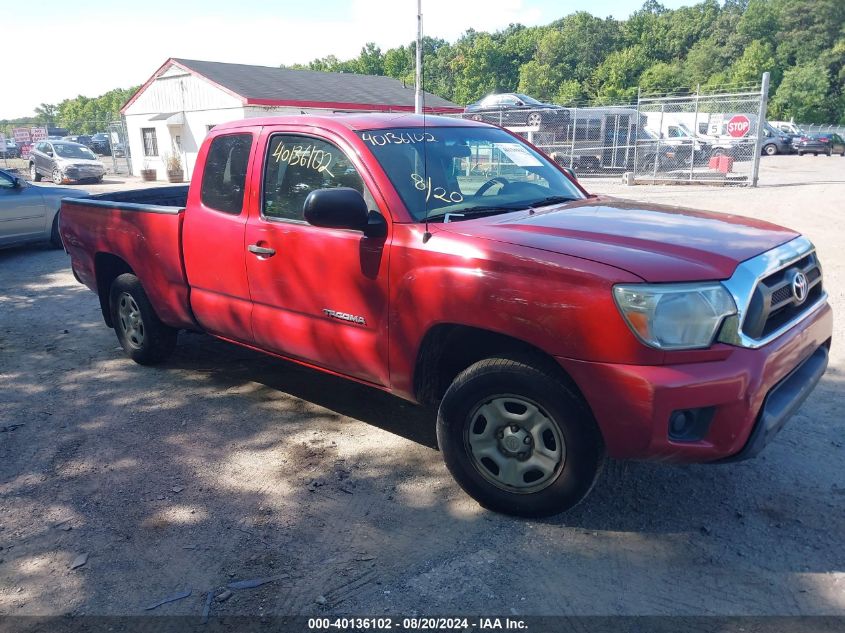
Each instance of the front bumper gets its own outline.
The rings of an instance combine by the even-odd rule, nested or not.
[[[650,366],[597,363],[561,358],[557,359],[582,391],[602,432],[609,456],[621,459],[653,459],[678,462],[706,462],[753,457],[769,442],[801,404],[824,373],[832,332],[832,310],[826,302],[808,318],[767,345],[754,349],[718,344],[711,349],[707,361]],[[710,408],[714,411],[706,435],[695,441],[679,441],[669,438],[669,419],[675,411]]]

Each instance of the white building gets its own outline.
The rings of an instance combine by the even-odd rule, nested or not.
[[[125,118],[133,174],[144,168],[157,169],[159,179],[164,179],[166,155],[176,152],[181,156],[186,178],[190,178],[202,140],[213,126],[229,121],[267,115],[363,111],[414,111],[414,89],[390,77],[286,69],[170,58],[164,63],[120,110]],[[425,96],[426,112],[462,112],[462,107],[427,92]]]

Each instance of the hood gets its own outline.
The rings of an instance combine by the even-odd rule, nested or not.
[[[697,211],[675,207],[599,197],[545,208],[532,214],[522,212],[443,224],[443,230],[590,260],[610,265],[630,272],[649,282],[671,282],[728,279],[739,263],[797,237],[798,233],[772,224],[734,215]]]
[[[102,163],[99,160],[95,159],[73,158],[57,157],[56,162],[60,163],[63,165],[91,166],[103,167]]]

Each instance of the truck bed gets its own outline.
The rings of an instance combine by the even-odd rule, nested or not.
[[[139,278],[162,321],[178,329],[195,326],[189,306],[189,291],[182,260],[182,227],[188,191],[188,185],[180,185],[109,193],[80,198],[66,198],[62,200],[59,225],[63,243],[71,258],[73,272],[80,281],[99,294],[105,316],[108,309],[108,288],[116,274],[131,271]]]
[[[177,185],[166,187],[159,187],[107,193],[89,196],[84,199],[87,204],[130,211],[146,211],[175,213],[185,208],[188,194],[189,185]]]

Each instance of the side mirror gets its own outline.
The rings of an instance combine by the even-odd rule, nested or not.
[[[17,176],[13,176],[12,181],[12,186],[17,189],[19,188],[23,188],[24,186],[24,180]]]
[[[363,196],[355,189],[344,187],[313,190],[306,198],[303,209],[305,219],[310,225],[328,228],[348,229],[366,232],[369,220],[369,212]]]
[[[576,181],[577,177],[574,171],[570,168],[561,166],[560,168],[571,180]]]

